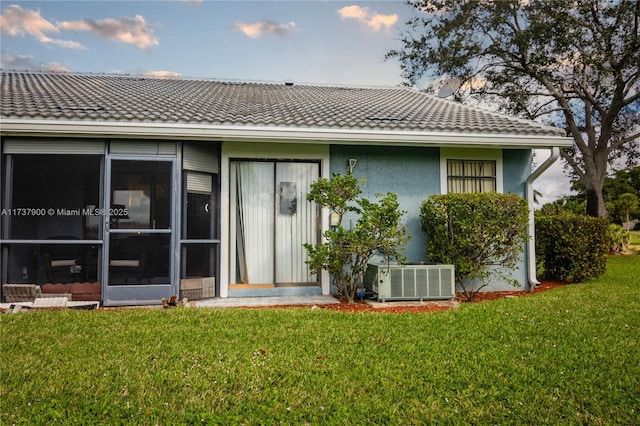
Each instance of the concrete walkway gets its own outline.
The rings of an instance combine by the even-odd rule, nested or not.
[[[305,295],[301,296],[285,296],[263,297],[246,297],[224,298],[217,298],[187,301],[187,307],[208,308],[255,307],[277,306],[280,305],[285,306],[304,305],[308,306],[319,305],[339,304],[340,303],[334,296],[320,295]],[[13,306],[18,306],[27,308],[46,307],[55,307],[53,306],[34,306],[34,302],[15,302],[11,303],[0,303],[0,308],[6,310]],[[156,305],[130,306],[114,307],[112,309],[123,308],[131,308],[162,309],[162,304]],[[69,302],[64,305],[56,305],[57,308],[68,307],[72,307],[76,305],[84,305],[97,302]]]
[[[435,300],[413,301],[395,301],[379,302],[375,300],[366,300],[365,303],[375,309],[389,308],[400,307],[432,307],[430,306],[453,308],[458,308],[460,305],[460,303],[454,300]]]
[[[189,301],[189,306],[198,307],[211,307],[215,308],[236,307],[258,307],[282,305],[320,305],[337,304],[341,303],[335,297],[326,295],[306,295],[302,296],[284,296],[262,297],[253,297],[219,298]]]
[[[298,306],[302,305],[306,306],[338,304],[341,302],[334,297],[326,295],[303,295],[301,296],[246,297],[218,298],[188,301],[186,307],[205,308],[259,307],[278,306]],[[450,300],[428,301],[391,301],[383,303],[372,300],[367,300],[366,303],[375,309],[383,308],[415,306],[444,306],[452,308],[458,307],[459,303]],[[36,308],[33,302],[15,302],[13,303],[0,303],[0,308],[8,309],[12,306],[19,305],[29,308]],[[147,305],[143,306],[128,306],[119,308],[134,308],[161,309],[163,305]],[[69,301],[65,307],[83,306],[91,303],[95,303],[99,306],[98,302],[73,302]]]

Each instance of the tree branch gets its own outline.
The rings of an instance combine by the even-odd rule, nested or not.
[[[640,89],[636,94],[628,98],[627,98],[623,101],[623,105],[625,106],[629,105],[634,102],[640,100]]]
[[[625,144],[634,140],[640,138],[640,132],[631,135],[627,137],[621,139],[611,144],[610,149],[609,147],[609,152],[611,152]]]
[[[565,159],[569,165],[579,177],[581,179],[585,178],[585,174],[578,163],[566,152],[564,150],[560,152],[562,159]]]

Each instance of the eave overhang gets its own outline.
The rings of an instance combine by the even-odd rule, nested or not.
[[[0,131],[3,136],[76,137],[93,137],[127,139],[135,138],[144,139],[194,140],[232,142],[292,143],[413,146],[436,147],[445,145],[449,147],[488,147],[514,149],[521,148],[531,148],[572,147],[573,139],[566,137],[550,135],[533,135],[441,132],[417,131],[317,128],[222,125],[215,125],[180,123],[160,123],[73,121],[20,119],[8,118],[0,120]]]

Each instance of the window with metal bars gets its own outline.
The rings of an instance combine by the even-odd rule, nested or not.
[[[447,162],[447,193],[454,193],[477,192],[496,192],[496,161],[492,160],[469,160],[449,159]]]

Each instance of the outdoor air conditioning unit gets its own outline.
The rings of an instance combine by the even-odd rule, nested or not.
[[[455,288],[454,269],[453,265],[433,263],[405,265],[397,264],[369,263],[364,280],[365,287],[370,292],[376,293],[378,301],[403,300],[420,300],[451,299],[455,298]]]

